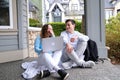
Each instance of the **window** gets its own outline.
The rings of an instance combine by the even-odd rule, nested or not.
[[[61,13],[59,9],[57,7],[54,12],[54,16],[61,16]]]
[[[118,8],[117,13],[120,13],[120,9],[119,10]]]
[[[78,5],[76,4],[72,4],[71,7],[72,12],[73,11],[77,11],[78,9]]]
[[[6,29],[13,28],[12,21],[12,0],[0,0],[0,29]]]
[[[54,20],[54,22],[61,22],[61,11],[57,8],[59,7],[56,7],[53,12]]]
[[[113,11],[111,10],[106,10],[106,11],[105,15],[107,20],[113,16]]]
[[[54,22],[61,22],[61,16],[56,16],[58,17],[54,17]]]

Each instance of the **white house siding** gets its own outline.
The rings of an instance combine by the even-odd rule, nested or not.
[[[107,20],[113,16],[113,9],[105,9],[105,19]]]
[[[113,13],[115,17],[117,14],[117,10],[120,9],[120,1],[115,4],[114,13]]]
[[[105,18],[107,23],[109,18],[110,20],[111,17],[115,17],[118,13],[117,14],[117,10],[120,10],[120,0],[115,1],[115,3],[112,3],[108,0],[104,0],[105,2]]]
[[[80,21],[82,20],[82,16],[67,16],[66,15],[65,20],[68,19],[74,19]]]
[[[79,11],[80,6],[79,8],[80,5],[78,0],[71,0],[69,4],[69,10],[72,11],[72,6],[73,8],[72,4],[76,4],[78,7],[77,11],[78,9]]]

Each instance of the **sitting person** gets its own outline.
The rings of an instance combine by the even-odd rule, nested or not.
[[[41,39],[44,38],[51,37],[55,37],[52,27],[50,24],[45,24],[42,28],[40,36],[39,36],[36,38],[34,46],[35,52],[37,52],[39,56],[38,59],[38,66],[44,65],[44,66],[48,67],[48,68],[49,70],[46,70],[40,72],[41,79],[42,77],[46,77],[50,75],[50,71],[48,71],[50,70],[54,70],[58,72],[57,73],[61,76],[61,78],[64,80],[70,75],[67,73],[58,66],[58,65],[60,61],[60,59],[62,55],[62,50],[58,51],[50,52],[43,52],[42,49]]]
[[[62,55],[62,50],[51,52],[52,51],[47,52],[43,52],[42,48],[42,44],[41,41],[42,43],[42,38],[55,37],[52,27],[50,24],[47,24],[43,25],[40,35],[36,37],[34,45],[34,49],[35,51],[38,55],[38,57],[36,61],[28,62],[26,62],[22,64],[22,68],[26,69],[26,70],[23,74],[22,72],[22,76],[26,79],[30,79],[34,77],[38,74],[39,77],[42,78],[50,76],[51,72],[55,72],[54,71],[58,73],[62,79],[63,80],[68,79],[66,78],[70,75],[69,74],[59,67],[60,60]]]
[[[71,19],[67,19],[69,20],[66,20],[65,25],[66,23],[66,30],[62,32],[61,31],[61,35],[63,38],[64,42],[64,46],[65,46],[63,50],[63,54],[61,59],[63,63],[62,66],[66,69],[68,69],[75,66],[84,67],[84,68],[89,67],[93,67],[95,64],[95,62],[91,61],[85,61],[84,58],[84,52],[87,46],[87,42],[89,39],[89,37],[80,33],[79,32],[74,30],[75,28],[75,21]]]

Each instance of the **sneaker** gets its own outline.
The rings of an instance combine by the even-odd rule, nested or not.
[[[68,78],[69,74],[70,73],[68,73],[63,70],[58,70],[58,74],[61,76],[62,80],[66,80]]]
[[[65,69],[70,69],[72,67],[73,63],[72,61],[70,61],[62,63],[62,67]]]
[[[42,78],[50,76],[50,71],[48,70],[43,70],[45,71],[40,71],[40,76],[39,74],[40,78]]]
[[[86,68],[90,68],[94,66],[95,66],[95,62],[91,61],[87,61],[82,63],[82,67]]]

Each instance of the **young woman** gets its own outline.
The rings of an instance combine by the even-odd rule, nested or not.
[[[52,27],[50,24],[47,24],[43,25],[43,26],[39,37],[38,35],[35,41],[34,47],[35,51],[39,56],[37,62],[38,60],[38,66],[42,66],[42,65],[46,66],[49,70],[46,70],[40,71],[40,76],[41,78],[46,77],[50,75],[50,71],[54,70],[60,75],[63,80],[64,80],[70,75],[67,73],[58,66],[58,65],[60,61],[60,59],[62,55],[62,50],[58,51],[50,52],[51,51],[47,52],[43,52],[42,50],[42,46],[41,41],[42,43],[42,38],[55,37]]]

